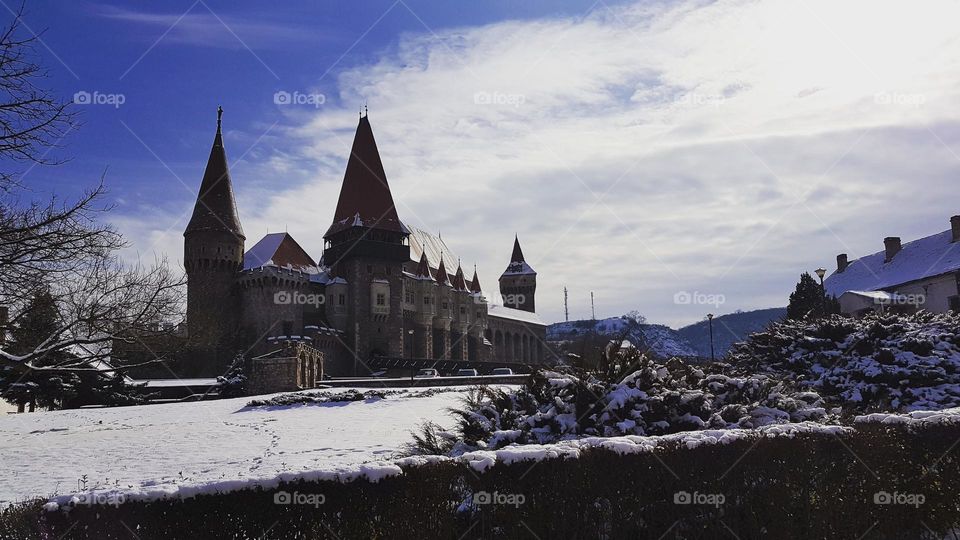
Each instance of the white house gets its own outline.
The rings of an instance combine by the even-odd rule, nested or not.
[[[846,254],[837,255],[837,269],[823,282],[827,293],[839,298],[842,313],[858,316],[870,311],[892,310],[902,312],[912,312],[921,309],[933,312],[960,311],[960,215],[950,218],[951,229],[903,244],[898,237],[884,238],[885,250],[849,262]]]

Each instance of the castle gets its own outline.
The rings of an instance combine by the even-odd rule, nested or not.
[[[359,375],[369,373],[378,359],[390,358],[461,361],[463,366],[542,363],[545,355],[545,325],[535,312],[536,273],[526,261],[516,237],[509,263],[499,280],[502,304],[488,303],[475,270],[468,280],[459,260],[439,237],[403,223],[398,215],[368,117],[362,114],[359,120],[334,216],[325,232],[323,256],[317,262],[287,233],[269,233],[247,250],[236,204],[221,131],[222,112],[219,108],[216,133],[192,216],[184,232],[184,265],[187,276],[187,340],[194,374],[222,374],[237,353],[262,354],[294,340],[323,356],[323,371],[330,375]]]

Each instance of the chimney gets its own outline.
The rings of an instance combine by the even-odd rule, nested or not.
[[[896,254],[901,250],[901,241],[900,237],[885,237],[884,242],[886,255],[885,262],[891,261]]]
[[[845,270],[848,265],[848,258],[847,254],[843,253],[842,254],[838,254],[836,258],[837,262],[837,273],[841,273]]]
[[[956,242],[960,241],[960,215],[952,216],[950,220],[952,232],[952,242]]]

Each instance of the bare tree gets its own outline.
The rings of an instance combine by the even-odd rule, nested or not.
[[[111,207],[104,203],[105,191],[102,176],[97,186],[70,202],[54,197],[46,201],[24,200],[29,194],[13,170],[3,170],[2,161],[48,165],[60,162],[46,158],[49,151],[58,146],[62,136],[73,127],[73,116],[65,104],[35,84],[44,73],[39,63],[33,60],[31,48],[37,37],[18,38],[21,9],[13,22],[0,33],[0,305],[9,308],[12,317],[8,324],[16,326],[33,294],[42,288],[52,295],[60,315],[56,330],[34,347],[16,352],[0,337],[0,373],[104,370],[94,362],[106,358],[117,340],[132,341],[143,335],[156,336],[180,322],[183,282],[182,272],[172,272],[164,259],[149,266],[124,264],[116,253],[126,245],[120,233],[101,220]],[[133,368],[130,364],[110,371]]]
[[[0,30],[0,160],[21,164],[37,165],[59,163],[64,160],[49,155],[52,150],[59,147],[61,139],[76,126],[76,118],[67,101],[63,101],[36,83],[48,75],[39,60],[34,48],[39,40],[39,36],[20,37],[21,17],[25,8],[22,3],[15,13],[14,21]],[[19,186],[18,171],[0,169],[0,190],[9,191]]]

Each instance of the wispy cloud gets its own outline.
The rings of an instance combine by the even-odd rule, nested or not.
[[[681,290],[725,295],[720,312],[784,304],[800,272],[828,264],[842,250],[854,257],[882,248],[881,237],[899,234],[906,239],[944,229],[955,208],[960,82],[960,50],[953,22],[960,16],[957,2],[935,1],[920,9],[911,3],[733,0],[652,8],[641,5],[598,9],[579,19],[555,18],[405,34],[391,52],[336,74],[338,95],[321,108],[285,106],[282,111],[295,119],[285,132],[287,152],[250,164],[250,178],[270,178],[271,172],[303,181],[295,187],[248,199],[240,187],[244,226],[250,232],[287,227],[311,253],[319,254],[322,234],[333,211],[359,103],[369,102],[371,119],[402,219],[436,231],[469,263],[479,262],[481,281],[492,289],[507,260],[514,231],[519,233],[527,256],[539,273],[538,305],[552,321],[562,316],[562,286],[571,289],[572,315],[589,315],[589,291],[595,290],[600,314],[611,315],[637,308],[653,320],[677,324],[700,319],[713,306],[675,305],[672,295]]]
[[[187,13],[144,11],[110,5],[98,5],[93,7],[93,15],[134,26],[140,29],[149,29],[157,34],[143,33],[143,41],[153,41],[161,33],[169,31],[164,38],[164,43],[231,49],[243,49],[245,42],[249,47],[266,48],[282,47],[291,43],[322,40],[322,35],[305,27],[287,22],[263,20],[253,16],[244,17],[211,13],[203,3],[197,3]]]

